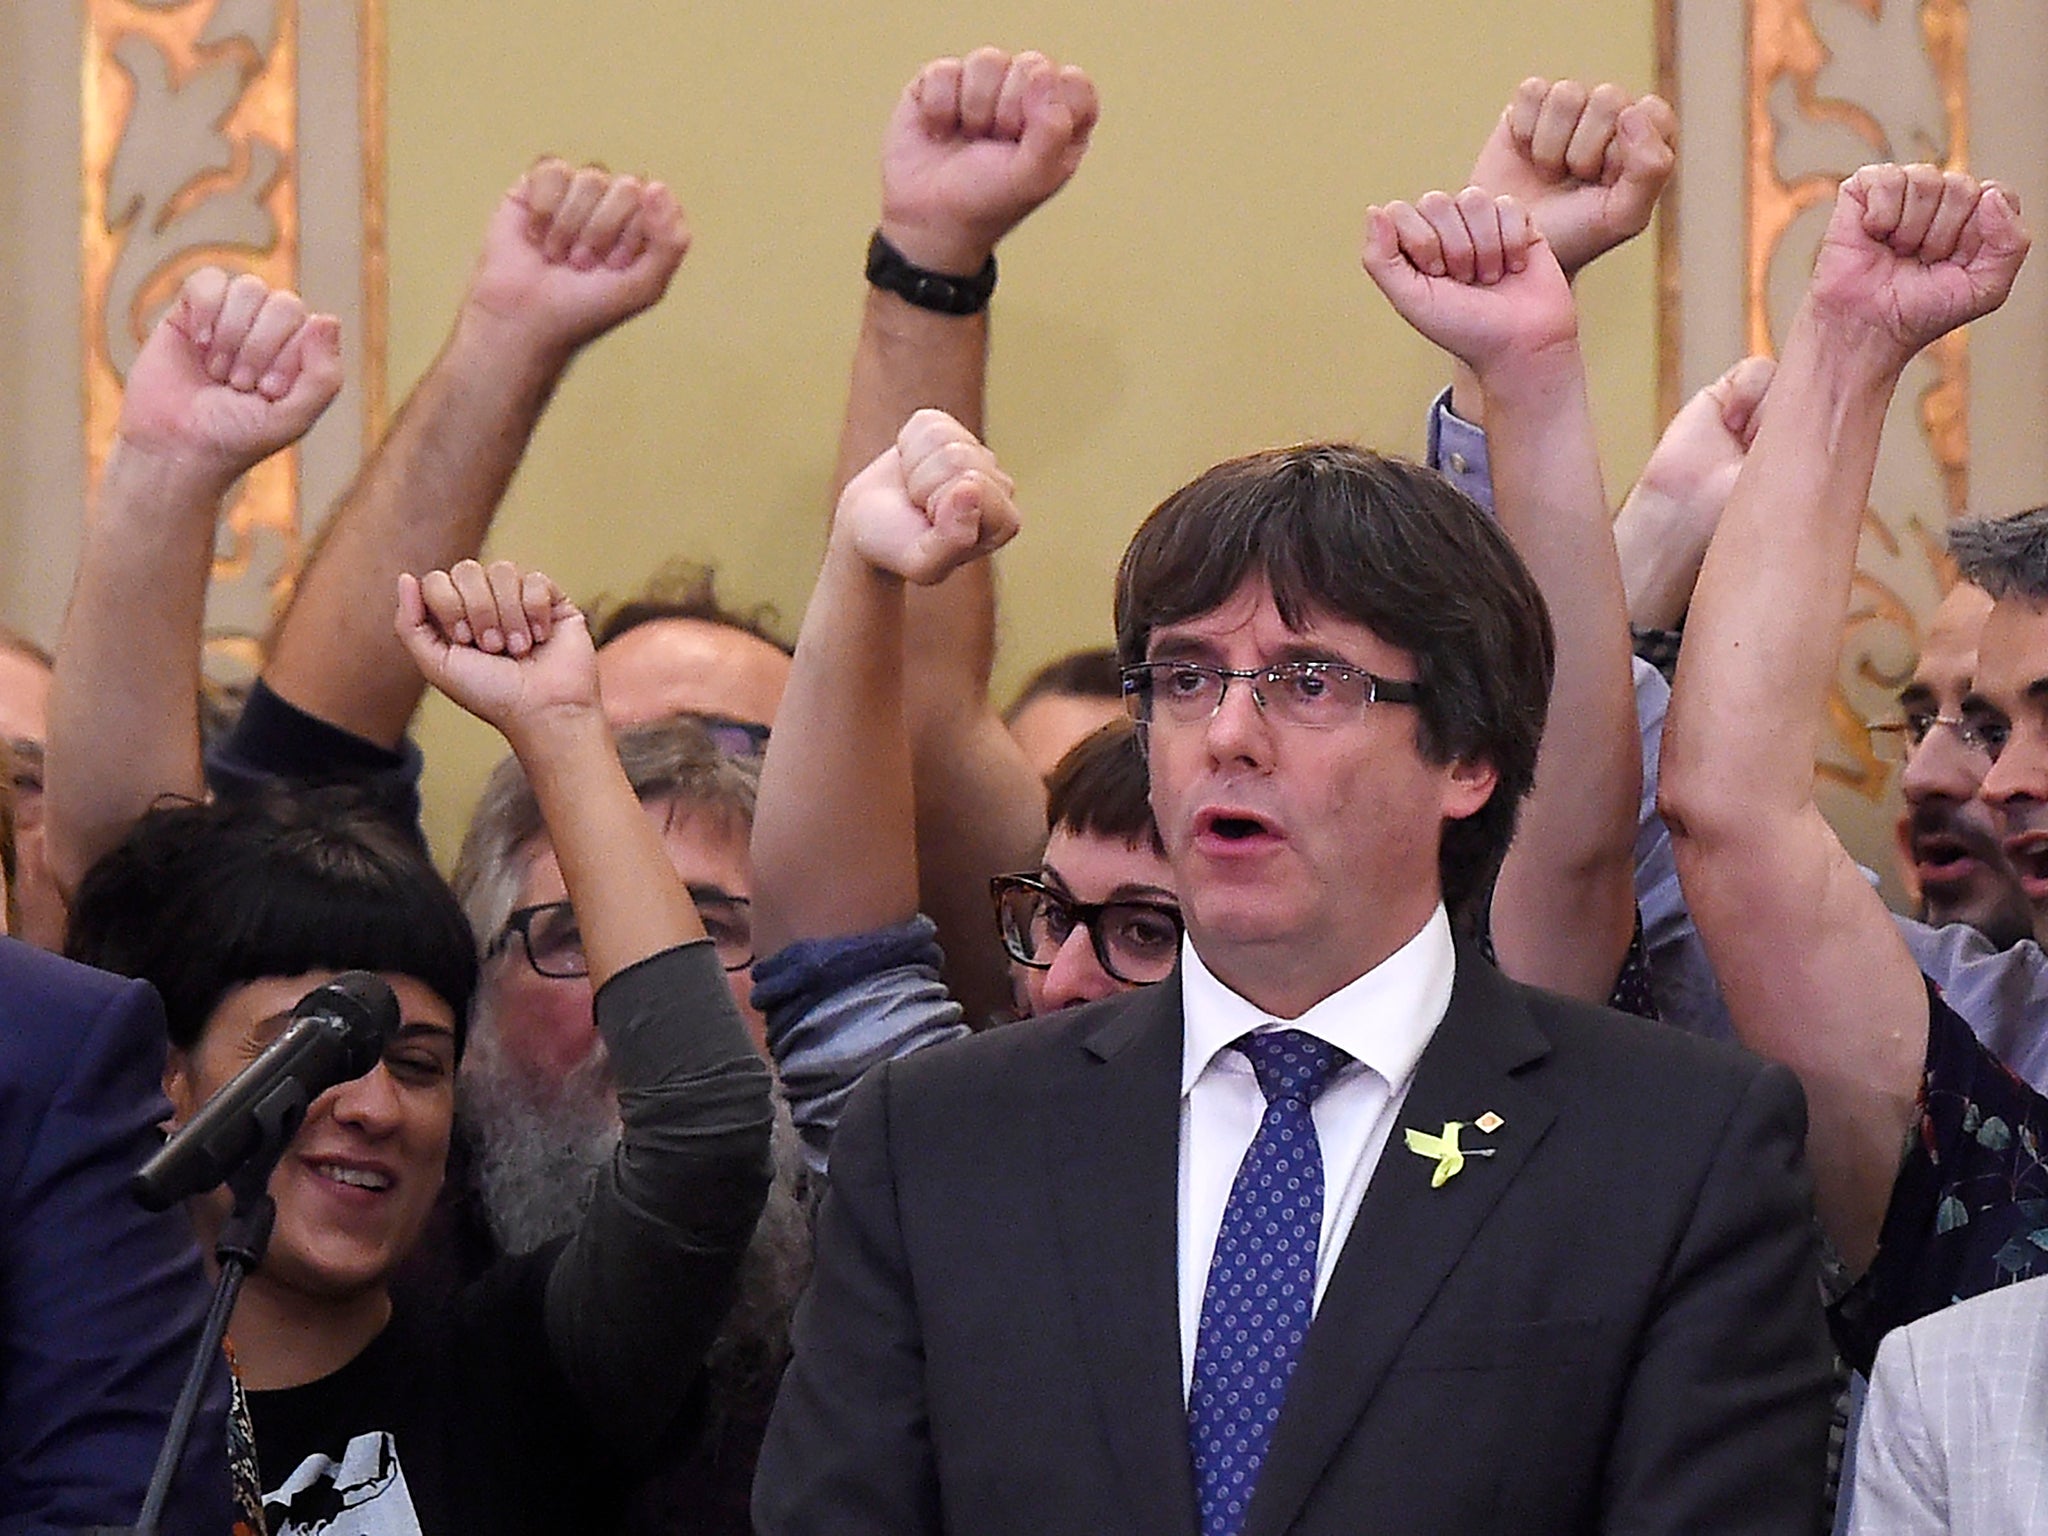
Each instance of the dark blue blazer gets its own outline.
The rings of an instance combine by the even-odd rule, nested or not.
[[[148,985],[115,977],[0,938],[0,1535],[135,1522],[177,1394],[201,1334],[209,1288],[189,1224],[181,1210],[149,1215],[127,1193],[128,1178],[161,1140],[158,1126],[170,1111],[160,1086],[167,1044],[163,1008]],[[224,1536],[232,1524],[225,1437],[228,1390],[224,1361],[215,1374],[163,1522],[164,1532]]]
[[[1518,986],[1463,950],[1448,1012],[1426,1050],[1312,1324],[1245,1521],[1246,1536],[1704,1532],[1802,1536],[1818,1527],[1830,1390],[1798,1087],[1791,1074],[1726,1047]],[[813,1278],[755,1480],[756,1530],[772,1536],[1196,1536],[1178,1318],[1177,1179],[1182,1037],[1178,981],[923,1051],[870,1073],[836,1134]],[[1478,1120],[1487,1110],[1501,1118],[1488,1157],[1434,1188],[1434,1161],[1407,1151],[1403,1131]]]

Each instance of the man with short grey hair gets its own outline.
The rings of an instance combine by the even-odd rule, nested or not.
[[[1978,517],[1954,524],[1947,543],[1963,579],[1984,589],[1995,602],[2017,597],[2039,605],[2048,605],[2048,504],[2005,517]]]
[[[570,1231],[596,1171],[609,1159],[620,1130],[612,1080],[595,1024],[580,936],[532,790],[514,758],[493,772],[476,807],[453,880],[485,960],[459,1089],[476,1186],[498,1245],[517,1253]],[[665,843],[718,949],[735,997],[762,1045],[761,1020],[749,1005],[751,871],[747,851],[756,787],[755,767],[720,753],[701,724],[678,716],[620,734],[618,749],[630,783],[647,810],[661,821]]]

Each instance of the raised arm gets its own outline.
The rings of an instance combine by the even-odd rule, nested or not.
[[[114,444],[91,500],[51,691],[45,774],[46,837],[51,870],[66,891],[162,795],[203,795],[197,706],[204,603],[219,508],[235,481],[255,464],[303,436],[338,391],[342,380],[338,321],[308,313],[296,294],[268,288],[259,278],[206,267],[190,276],[136,359],[127,381]]]
[[[917,912],[918,890],[910,743],[904,715],[903,647],[907,586],[929,586],[999,548],[1017,531],[1012,482],[968,428],[938,410],[921,410],[902,426],[897,441],[849,483],[841,495],[821,572],[804,618],[794,662],[763,769],[753,833],[756,945],[765,955],[797,940],[846,936],[901,922]]]
[[[1369,211],[1364,266],[1404,319],[1459,360],[1486,394],[1496,513],[1547,598],[1557,639],[1557,667],[1538,770],[1493,897],[1491,926],[1499,963],[1514,978],[1597,1001],[1610,994],[1634,928],[1633,853],[1641,782],[1626,615],[1578,343],[1576,309],[1562,269],[1516,200],[1469,188],[1454,198],[1440,192]]]
[[[1701,563],[1757,429],[1760,407],[1776,367],[1771,358],[1759,356],[1742,359],[1686,402],[1668,424],[1615,519],[1612,532],[1619,556],[1630,622],[1639,629],[1675,630],[1684,618]]]
[[[905,617],[905,686],[916,793],[921,906],[939,925],[951,982],[972,1019],[986,1017],[1008,998],[1003,961],[987,917],[987,877],[1036,864],[1045,836],[1042,787],[988,704],[995,641],[993,567],[977,560],[938,585],[911,591]],[[880,237],[912,266],[963,282],[989,269],[1002,238],[1069,180],[1085,153],[1099,108],[1087,74],[1036,54],[987,49],[931,62],[905,87],[883,139]],[[982,435],[988,339],[987,310],[961,315],[921,306],[872,283],[865,300],[835,474],[834,497],[867,465],[893,445],[904,422],[921,407],[943,410],[975,435]]]
[[[1668,104],[1656,95],[1632,96],[1622,86],[1530,77],[1518,87],[1475,160],[1469,184],[1498,196],[1512,196],[1525,208],[1569,281],[1591,262],[1645,230],[1675,165],[1676,118]],[[1484,423],[1486,401],[1475,377],[1462,365],[1454,371],[1452,409],[1466,421]]]
[[[599,1431],[629,1456],[646,1455],[674,1420],[730,1302],[737,1269],[767,1190],[771,1078],[753,1047],[687,890],[667,857],[659,823],[642,808],[619,762],[599,701],[594,651],[582,616],[543,575],[467,561],[448,572],[400,578],[396,633],[426,679],[503,733],[529,777],[584,939],[599,1026],[617,1086],[623,1129],[619,1150],[548,1278],[547,1327],[555,1357]]]
[[[1083,70],[1055,64],[1043,54],[983,48],[965,57],[931,61],[906,87],[891,115],[882,144],[880,237],[911,266],[965,283],[985,271],[1002,239],[1068,182],[1084,155],[1099,112],[1095,89]],[[894,442],[904,422],[921,407],[942,409],[978,436],[982,429],[989,327],[986,305],[962,315],[916,304],[884,285],[869,285],[835,469],[834,496]]]
[[[386,748],[399,743],[424,687],[382,616],[398,572],[449,568],[476,554],[549,399],[582,347],[660,300],[688,246],[688,233],[674,196],[661,184],[545,157],[506,194],[487,227],[484,244],[450,336],[334,512],[274,636],[262,676],[271,691],[309,714]]]
[[[1909,360],[1932,340],[2003,303],[2029,243],[2014,200],[2001,188],[1927,166],[1869,166],[1844,181],[1805,298],[1786,335],[1769,401],[1698,580],[1664,742],[1660,804],[1674,838],[1681,881],[1742,1042],[1799,1074],[1812,1121],[1808,1144],[1820,1216],[1839,1253],[1856,1270],[1870,1260],[1913,1116],[1927,1048],[1928,1004],[1924,983],[1879,899],[1814,804],[1814,764],[1885,413]]]

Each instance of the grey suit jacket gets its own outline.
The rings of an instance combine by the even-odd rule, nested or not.
[[[1859,1428],[1848,1525],[1851,1534],[1918,1536],[1922,1533],[2019,1533],[2048,1530],[2048,1276],[1975,1297],[1890,1333],[1878,1350]]]
[[[1534,1531],[1812,1531],[1818,1523],[1829,1375],[1802,1154],[1803,1103],[1789,1074],[1724,1047],[1516,986],[1463,950],[1450,1008],[1428,1049],[1316,1316],[1248,1516],[1247,1533]],[[834,1144],[832,1189],[820,1217],[816,1273],[755,1482],[758,1531],[1189,1536],[1196,1528],[1177,1323],[1176,1224],[1181,1027],[1177,980],[1158,987],[919,1053],[875,1073],[858,1093]],[[1405,1153],[1401,1131],[1491,1112],[1502,1118],[1493,1156],[1432,1190],[1430,1161]]]

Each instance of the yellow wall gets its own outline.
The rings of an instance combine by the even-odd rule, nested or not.
[[[1365,204],[1457,185],[1514,83],[1529,72],[1653,83],[1651,0],[1228,3],[1149,0],[958,0],[952,4],[635,4],[607,0],[389,0],[391,384],[396,399],[429,361],[452,314],[486,214],[528,160],[544,150],[661,176],[679,190],[698,240],[665,304],[593,349],[560,394],[499,522],[494,549],[547,570],[578,596],[630,590],[661,558],[682,551],[718,562],[729,597],[776,603],[793,634],[813,572],[875,198],[878,133],[899,89],[927,57],[987,43],[1038,48],[1091,69],[1103,94],[1104,120],[1078,179],[1005,247],[996,316],[990,435],[1022,488],[1026,530],[1001,560],[1005,603],[999,693],[1058,650],[1107,641],[1110,576],[1130,528],[1167,491],[1218,458],[1277,442],[1334,434],[1412,452],[1442,364],[1387,311],[1356,263]],[[1654,429],[1652,264],[1647,240],[1592,272],[1581,286],[1592,380],[1613,489],[1640,465]],[[496,738],[435,699],[422,719],[430,832],[450,856]]]

